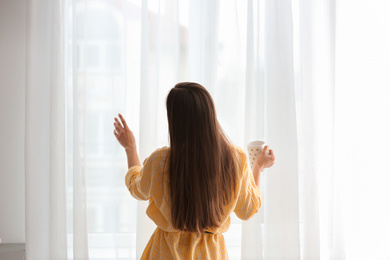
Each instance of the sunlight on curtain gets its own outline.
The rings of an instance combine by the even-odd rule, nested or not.
[[[390,208],[388,200],[390,196],[389,181],[390,166],[388,162],[390,141],[390,92],[389,88],[390,84],[389,74],[390,66],[390,32],[387,27],[390,22],[388,12],[390,5],[389,1],[360,1],[343,1],[338,4],[337,18],[336,73],[336,146],[335,154],[336,162],[336,176],[339,176],[339,184],[342,188],[341,205],[341,212],[344,220],[343,227],[345,233],[346,259],[390,259],[390,252],[388,248],[390,244]]]
[[[270,171],[263,174],[262,188],[268,201],[256,217],[242,227],[242,222],[233,215],[230,230],[224,235],[230,259],[248,259],[266,256],[299,255],[300,247],[311,248],[299,239],[299,220],[313,222],[298,215],[298,183],[297,168],[291,168],[298,161],[290,156],[296,152],[294,81],[292,23],[292,8],[290,4],[275,6],[270,2],[225,0],[222,4],[217,1],[124,1],[89,0],[71,2],[72,25],[69,29],[69,38],[68,117],[68,188],[68,243],[69,257],[97,259],[138,259],[155,227],[145,214],[147,203],[134,201],[123,186],[123,179],[126,165],[124,154],[112,135],[112,119],[119,111],[125,115],[137,139],[141,160],[145,159],[154,149],[169,144],[164,101],[169,89],[178,81],[194,81],[205,85],[214,97],[220,123],[234,143],[242,147],[251,140],[268,138],[269,145],[276,147],[281,163],[276,172]],[[282,239],[289,249],[281,252],[278,245]],[[282,11],[285,15],[283,22],[276,14]],[[277,200],[286,207],[274,207]],[[284,143],[290,143],[289,149],[283,149]],[[284,235],[286,228],[290,230],[289,236]],[[266,174],[275,174],[267,180]],[[266,83],[270,86],[266,93]],[[315,203],[314,196],[310,203]],[[286,171],[291,174],[283,176]]]
[[[244,124],[245,96],[245,43],[246,25],[246,3],[239,4],[235,1],[228,1],[221,6],[216,1],[214,7],[206,1],[72,1],[69,7],[70,23],[68,27],[68,79],[68,129],[68,201],[68,256],[80,259],[87,256],[91,259],[139,259],[155,225],[145,215],[147,203],[135,201],[125,189],[123,182],[126,165],[124,153],[112,135],[112,119],[119,112],[124,114],[137,138],[141,160],[145,159],[154,149],[168,144],[168,136],[165,107],[165,98],[170,88],[179,81],[196,81],[206,85],[215,99],[220,121],[234,143],[244,146],[244,127],[234,127]],[[241,221],[232,215],[232,225],[225,238],[231,259],[241,259]],[[214,17],[220,8],[220,17]],[[215,24],[211,31],[210,24]]]
[[[385,11],[387,6],[379,0],[368,8],[364,0],[343,2],[298,0],[276,2],[272,0],[257,1],[159,0],[75,0],[69,2],[66,28],[67,144],[67,210],[68,258],[74,259],[138,259],[155,227],[145,214],[147,202],[138,202],[131,197],[124,184],[126,165],[125,153],[113,137],[113,117],[122,112],[136,136],[141,162],[154,150],[169,143],[164,100],[170,88],[180,81],[194,81],[205,85],[214,98],[220,123],[234,144],[244,147],[250,140],[265,139],[276,150],[277,166],[263,173],[261,187],[264,194],[264,205],[251,221],[243,223],[233,214],[230,230],[224,234],[230,259],[268,259],[272,257],[303,259],[386,259],[390,257],[386,247],[390,242],[390,212],[386,200],[390,194],[387,188],[389,168],[387,162],[390,126],[387,114],[390,109],[388,87],[389,51],[390,37],[385,25],[390,22]]]
[[[138,2],[118,1],[74,1],[70,7],[71,21],[68,32],[68,121],[68,202],[67,206],[68,218],[68,255],[77,259],[111,259],[135,259],[137,202],[130,197],[124,186],[124,175],[126,171],[126,160],[123,152],[117,144],[112,132],[113,117],[119,112],[124,113],[134,132],[138,134],[139,106],[139,95],[140,31],[141,27],[140,14],[141,10]]]

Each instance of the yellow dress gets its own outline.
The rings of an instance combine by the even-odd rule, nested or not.
[[[202,234],[180,231],[172,227],[171,219],[171,210],[168,201],[168,187],[167,183],[168,177],[168,159],[169,147],[165,147],[157,150],[148,157],[144,162],[144,166],[135,166],[130,168],[127,173],[125,179],[126,185],[133,197],[139,200],[149,200],[149,205],[146,211],[147,215],[154,221],[157,226],[144,251],[141,259],[162,259],[166,260],[173,259],[228,259],[223,233],[227,231],[230,225],[230,214],[234,211],[237,216],[242,220],[246,220],[250,218],[258,211],[261,206],[262,200],[262,194],[259,188],[255,184],[252,172],[248,166],[248,160],[245,152],[240,147],[235,147],[236,153],[239,160],[239,175],[238,188],[234,197],[230,204],[226,205],[223,224],[219,227],[208,230],[212,234],[206,233]]]

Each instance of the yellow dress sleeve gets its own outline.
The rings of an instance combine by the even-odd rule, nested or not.
[[[241,174],[242,174],[239,190],[239,193],[236,206],[234,211],[238,218],[243,220],[247,220],[251,218],[258,211],[261,206],[263,198],[262,194],[259,187],[255,183],[253,175],[248,165],[248,161],[246,153],[242,151],[240,154],[241,158],[241,162],[243,165]]]
[[[143,166],[134,166],[129,169],[126,175],[125,179],[125,183],[128,189],[133,197],[139,200],[148,200],[151,195],[152,179],[153,167],[154,163],[151,155],[149,158],[145,159]]]

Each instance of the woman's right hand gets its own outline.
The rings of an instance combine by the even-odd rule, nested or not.
[[[119,143],[126,149],[124,150],[136,150],[136,142],[133,133],[128,126],[125,120],[121,114],[118,114],[120,121],[115,116],[114,121],[115,119],[114,125],[115,129],[114,130],[114,134]]]
[[[260,169],[269,168],[273,166],[275,162],[275,157],[274,153],[272,149],[269,149],[269,147],[267,144],[263,149],[261,153],[258,157],[256,161],[256,163]]]

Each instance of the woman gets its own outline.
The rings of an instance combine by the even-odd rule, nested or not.
[[[274,164],[275,158],[273,151],[266,146],[256,162],[252,173],[248,166],[248,160],[245,153],[241,148],[231,145],[218,122],[212,98],[205,88],[196,83],[184,82],[176,85],[170,92],[166,100],[167,114],[169,126],[170,146],[156,150],[150,157],[146,159],[142,168],[137,154],[135,138],[123,118],[119,113],[120,122],[116,117],[114,124],[115,128],[114,133],[118,141],[126,150],[129,169],[126,176],[126,184],[133,197],[140,200],[149,200],[147,215],[155,222],[157,226],[144,251],[141,259],[228,259],[223,234],[230,226],[230,215],[233,211],[241,219],[246,220],[252,217],[260,208],[262,201],[262,195],[259,188],[261,169],[270,167]]]

